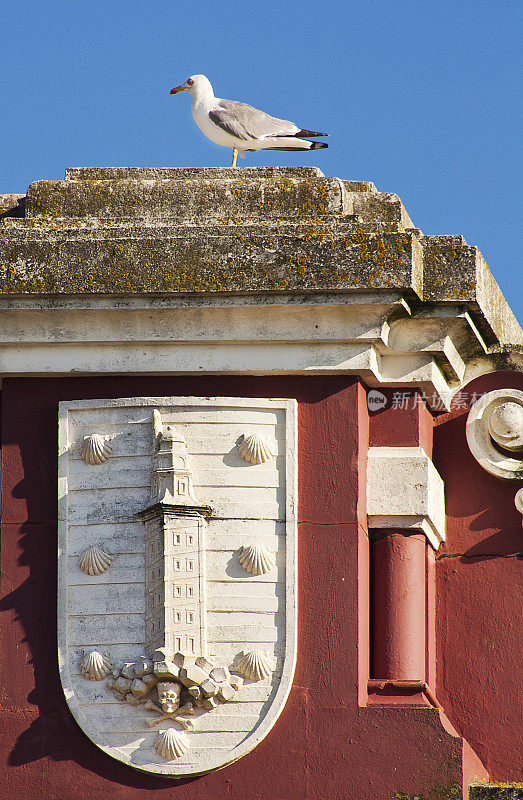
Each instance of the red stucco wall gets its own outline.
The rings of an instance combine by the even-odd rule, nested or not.
[[[480,467],[471,454],[466,442],[465,429],[468,407],[437,418],[434,439],[434,461],[446,485],[447,539],[437,555],[437,697],[455,726],[474,748],[495,780],[523,780],[523,764],[521,749],[522,670],[521,666],[522,518],[513,503],[518,484],[493,477]],[[465,388],[465,399],[499,388],[523,388],[523,375],[515,373],[498,373],[475,380]]]
[[[184,800],[299,800],[387,800],[421,795],[429,800],[460,796],[463,750],[462,741],[443,727],[437,709],[363,707],[368,670],[368,542],[366,533],[364,486],[368,423],[364,388],[353,378],[183,378],[5,379],[3,386],[2,514],[3,630],[1,675],[2,705],[0,716],[4,754],[0,791],[11,798],[67,800],[78,797],[139,800],[147,794]],[[201,777],[176,782],[137,773],[102,754],[77,727],[62,696],[56,661],[56,531],[57,403],[62,399],[175,394],[294,397],[299,401],[299,652],[295,680],[286,708],[270,734],[254,751],[229,768]],[[467,701],[461,709],[457,687],[468,674],[463,668],[463,620],[473,625],[479,586],[462,595],[459,615],[452,600],[458,596],[452,573],[447,580],[441,573],[438,616],[447,615],[447,635],[440,633],[444,675],[440,682],[442,697],[449,701],[454,723],[464,732],[461,716],[473,735],[491,712],[474,679],[466,681]],[[491,653],[504,657],[490,641],[473,656],[479,660],[473,674],[483,677],[493,667]],[[480,735],[483,753],[501,767],[501,746]],[[477,648],[486,609],[474,634],[468,630],[471,647]],[[487,700],[508,703],[507,693],[492,690]],[[510,559],[490,559],[488,569],[504,569]],[[440,572],[453,569],[455,558],[438,561]],[[453,470],[448,458],[439,455],[440,469]],[[505,587],[501,604],[507,612],[510,590]],[[445,449],[443,424],[438,429],[440,451]],[[493,494],[494,510],[488,512],[497,521],[498,495]],[[499,684],[506,688],[512,679],[505,675]],[[450,476],[462,486],[463,474]],[[460,586],[466,583],[468,560]]]

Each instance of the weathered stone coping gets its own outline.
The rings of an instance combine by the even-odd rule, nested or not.
[[[471,784],[469,787],[469,800],[523,800],[523,783],[509,783],[499,782],[501,783],[477,784]]]
[[[523,345],[522,331],[477,248],[468,245],[461,236],[424,236],[412,223],[397,195],[378,192],[372,183],[325,177],[318,168],[260,168],[71,168],[63,181],[38,181],[30,185],[27,196],[7,195],[0,200],[0,297],[43,296],[90,296],[255,294],[260,295],[305,293],[402,292],[408,303],[430,312],[433,303],[463,306],[490,346]]]

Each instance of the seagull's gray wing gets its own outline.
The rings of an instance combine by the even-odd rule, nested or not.
[[[270,136],[294,136],[300,129],[292,122],[275,118],[249,105],[237,101],[223,100],[218,101],[218,108],[209,113],[210,119],[227,133],[236,137],[241,140],[258,139]]]

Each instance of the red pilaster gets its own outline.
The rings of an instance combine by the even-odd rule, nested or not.
[[[382,389],[381,391],[387,398],[387,403],[382,409],[369,413],[369,445],[373,447],[386,446],[421,446],[428,456],[432,458],[433,424],[433,416],[427,405],[416,390],[407,390],[401,393],[406,397],[405,404],[399,408],[394,406],[392,400],[394,394],[393,390]]]
[[[431,706],[436,704],[429,686],[433,685],[435,676],[434,639],[434,553],[424,534],[400,529],[374,531],[371,562],[372,608],[371,618],[372,646],[371,678],[369,682],[369,704],[410,704]],[[370,414],[370,445],[376,447],[405,446],[420,447],[431,457],[433,420],[431,413],[416,391],[412,391],[403,407],[397,409],[391,404],[391,392],[384,392],[390,400],[382,410]]]
[[[403,531],[391,530],[373,542],[373,676],[378,679],[382,678],[395,680],[425,682],[426,636],[426,591],[425,536],[421,534],[411,534]]]

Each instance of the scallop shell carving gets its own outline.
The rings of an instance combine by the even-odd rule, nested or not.
[[[182,731],[178,731],[172,728],[165,729],[167,730],[160,731],[155,741],[155,746],[157,751],[161,757],[167,760],[174,760],[186,753],[189,748],[190,744],[188,736]]]
[[[255,545],[243,546],[239,554],[239,561],[242,567],[249,573],[255,575],[259,575],[264,574],[271,570],[275,565],[275,557],[267,548],[254,544]]]
[[[249,680],[258,681],[270,676],[275,667],[274,661],[267,654],[260,651],[250,651],[245,653],[244,653],[238,662],[238,670],[242,676]]]
[[[261,464],[273,458],[274,454],[267,440],[257,433],[242,437],[242,441],[238,444],[238,449],[241,456],[244,460],[251,464]]]
[[[79,667],[80,674],[87,679],[95,681],[103,680],[112,671],[112,664],[108,653],[104,654],[97,651],[92,651],[84,656],[80,662]]]
[[[106,437],[96,433],[85,437],[80,447],[80,454],[83,461],[90,465],[100,465],[106,462],[111,454],[112,450],[112,442]]]
[[[78,563],[81,570],[86,574],[92,576],[103,574],[110,566],[112,564],[113,558],[98,546],[93,545],[82,552],[78,559]]]

